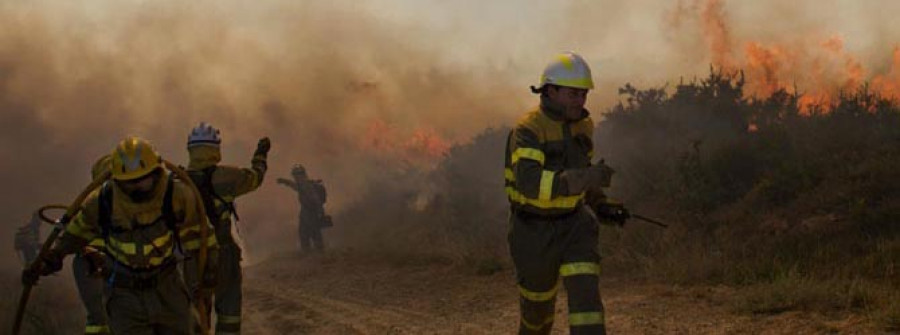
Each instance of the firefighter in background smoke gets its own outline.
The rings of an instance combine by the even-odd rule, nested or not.
[[[309,179],[305,168],[301,164],[296,164],[292,169],[293,181],[285,178],[278,178],[277,182],[288,187],[297,192],[300,205],[299,224],[299,232],[301,251],[306,252],[315,251],[320,252],[324,251],[324,243],[321,229],[332,226],[331,217],[325,214],[324,206],[327,200],[327,193],[322,181]]]
[[[103,301],[104,276],[109,270],[106,266],[105,255],[102,251],[105,246],[102,238],[95,238],[85,247],[72,258],[72,270],[79,296],[86,311],[85,334],[110,334],[108,319]],[[97,179],[108,171],[111,163],[111,155],[105,155],[95,162],[91,170],[91,179]]]
[[[14,239],[14,247],[21,259],[26,264],[31,264],[37,256],[41,247],[40,236],[40,226],[41,220],[38,212],[34,212],[32,216],[31,220],[26,224],[18,228]]]
[[[104,297],[108,313],[110,330],[116,334],[192,334],[190,291],[195,299],[202,295],[203,287],[214,287],[217,245],[214,233],[201,241],[201,226],[209,223],[199,210],[201,201],[188,185],[172,177],[162,166],[162,159],[147,141],[132,136],[119,143],[111,155],[110,169],[113,177],[86,199],[82,210],[65,228],[64,232],[50,250],[38,259],[38,265],[23,272],[23,283],[34,284],[40,275],[47,275],[60,271],[65,256],[80,251],[96,238],[103,238],[111,270],[107,278]],[[176,249],[189,257],[184,268],[197,270],[197,255],[202,243],[208,246],[207,271],[204,271],[203,286],[186,288],[176,269]]]
[[[554,320],[555,301],[561,278],[568,294],[568,315],[571,334],[605,334],[603,307],[598,286],[600,256],[598,250],[598,221],[585,209],[586,193],[593,197],[602,196],[601,187],[608,187],[613,170],[603,164],[591,164],[594,148],[592,140],[594,124],[584,106],[588,91],[594,87],[590,70],[584,59],[575,53],[567,52],[558,55],[544,70],[538,88],[532,87],[533,93],[540,94],[540,106],[527,113],[516,125],[509,135],[505,155],[505,186],[511,208],[508,242],[516,273],[520,295],[520,321],[519,334],[550,334]]]
[[[251,160],[251,168],[241,168],[218,164],[221,160],[221,142],[220,131],[207,123],[203,122],[192,130],[188,137],[187,147],[190,160],[188,167],[188,173],[200,192],[206,209],[208,219],[215,229],[217,241],[220,245],[218,275],[218,284],[214,291],[217,320],[215,329],[217,334],[239,334],[241,327],[242,282],[241,259],[241,250],[232,235],[232,215],[237,221],[238,217],[234,204],[235,198],[255,190],[262,184],[267,168],[267,155],[271,146],[268,138],[261,138]]]

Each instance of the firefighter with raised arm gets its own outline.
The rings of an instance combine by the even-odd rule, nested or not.
[[[187,145],[190,161],[188,167],[188,173],[201,194],[209,221],[215,228],[216,237],[220,247],[219,255],[218,282],[214,292],[216,319],[216,334],[239,334],[241,329],[242,281],[241,256],[242,251],[235,241],[232,231],[232,218],[238,219],[234,202],[236,198],[256,190],[262,184],[267,168],[267,155],[271,146],[268,138],[260,139],[250,161],[251,167],[243,168],[219,164],[221,160],[221,141],[220,131],[206,122],[201,122],[197,127],[193,128],[188,137]]]
[[[310,179],[305,168],[301,164],[297,164],[291,169],[293,180],[278,177],[277,182],[297,192],[298,200],[300,204],[299,225],[299,234],[301,251],[305,253],[312,252],[322,252],[325,248],[321,229],[332,226],[332,221],[330,216],[325,213],[324,206],[327,200],[327,193],[322,180],[314,179]]]

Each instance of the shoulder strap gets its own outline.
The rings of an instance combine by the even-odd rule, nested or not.
[[[109,235],[111,228],[111,223],[113,192],[112,193],[111,181],[106,181],[101,185],[99,196],[99,203],[98,224],[101,230],[101,235],[103,238],[105,243],[109,244]]]
[[[174,176],[170,175],[167,179],[167,186],[163,201],[162,208],[162,214],[163,218],[166,222],[167,227],[172,230],[175,230],[175,226],[176,218],[174,213],[173,196],[174,180]]]
[[[167,179],[167,187],[164,195],[162,207],[162,217],[168,229],[172,232],[175,244],[179,251],[183,252],[180,239],[180,234],[176,226],[177,219],[174,212],[173,198],[174,188],[174,176],[170,174],[170,175]]]
[[[205,183],[208,188],[208,194],[214,199],[219,201],[224,204],[225,208],[234,216],[237,221],[241,220],[240,219],[237,213],[235,203],[227,201],[216,192],[213,182],[213,176],[218,166],[214,165],[203,170],[205,177]]]
[[[205,214],[213,227],[219,227],[219,218],[216,214],[214,203],[211,195],[210,189],[212,188],[211,181],[211,173],[207,173],[212,169],[214,170],[214,167],[209,168],[197,171],[189,171],[190,177],[200,193],[201,199],[204,205]]]

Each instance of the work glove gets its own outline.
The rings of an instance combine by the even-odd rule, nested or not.
[[[106,256],[98,250],[91,247],[86,247],[83,252],[83,257],[85,258],[88,268],[88,272],[89,276],[96,277],[104,277],[109,274],[110,270],[107,264],[106,260]]]
[[[254,154],[256,157],[256,155],[267,156],[267,155],[271,148],[271,143],[269,138],[267,137],[262,137],[258,142],[257,148]]]
[[[559,178],[566,183],[568,194],[578,194],[590,190],[600,189],[604,187],[609,187],[611,183],[611,178],[615,171],[602,160],[588,168],[563,170]]]
[[[57,272],[61,270],[63,266],[63,254],[57,251],[52,249],[38,257],[33,265],[25,269],[22,274],[22,283],[25,285],[32,285],[36,284],[40,276],[46,276]]]
[[[605,202],[593,206],[593,209],[598,218],[615,223],[620,226],[624,226],[627,220],[631,218],[630,212],[621,203],[609,202]]]

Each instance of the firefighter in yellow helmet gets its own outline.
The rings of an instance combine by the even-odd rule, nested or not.
[[[23,281],[34,283],[39,275],[47,275],[60,271],[64,256],[80,251],[98,236],[104,240],[110,272],[106,279],[105,295],[110,331],[116,334],[192,334],[191,297],[187,292],[193,292],[195,300],[200,294],[200,287],[186,288],[176,269],[176,254],[183,254],[194,261],[202,242],[208,246],[208,269],[216,269],[217,243],[212,233],[205,242],[200,239],[202,225],[209,225],[200,209],[200,200],[187,184],[173,178],[162,168],[162,159],[147,141],[132,136],[122,141],[111,154],[111,169],[112,179],[96,190],[85,200],[82,211],[73,220],[50,251],[41,257],[35,274],[28,270],[23,276]],[[206,270],[205,286],[213,287],[215,271]],[[189,267],[197,263],[185,262],[186,272],[195,272]]]
[[[253,154],[250,169],[218,164],[221,160],[221,142],[220,131],[207,123],[203,122],[192,130],[188,137],[187,145],[190,161],[188,167],[188,173],[200,191],[206,210],[206,214],[210,222],[215,228],[216,237],[220,247],[220,255],[218,271],[218,283],[213,293],[215,297],[216,325],[215,329],[217,334],[239,334],[241,327],[242,282],[241,257],[241,250],[232,235],[232,217],[238,219],[234,202],[236,198],[257,189],[263,181],[267,168],[267,155],[271,146],[269,138],[263,138],[258,141],[256,150]]]
[[[508,242],[516,273],[520,295],[520,321],[519,334],[549,334],[553,325],[556,295],[562,280],[568,294],[568,313],[571,334],[605,334],[603,309],[598,284],[599,265],[598,240],[598,221],[585,209],[586,193],[599,194],[602,187],[608,187],[613,170],[601,163],[591,164],[594,149],[592,138],[594,124],[584,106],[588,91],[594,87],[590,69],[583,58],[575,53],[567,52],[558,55],[545,69],[538,88],[532,87],[533,92],[540,95],[540,105],[526,114],[515,126],[509,135],[505,156],[505,186],[511,208]]]

